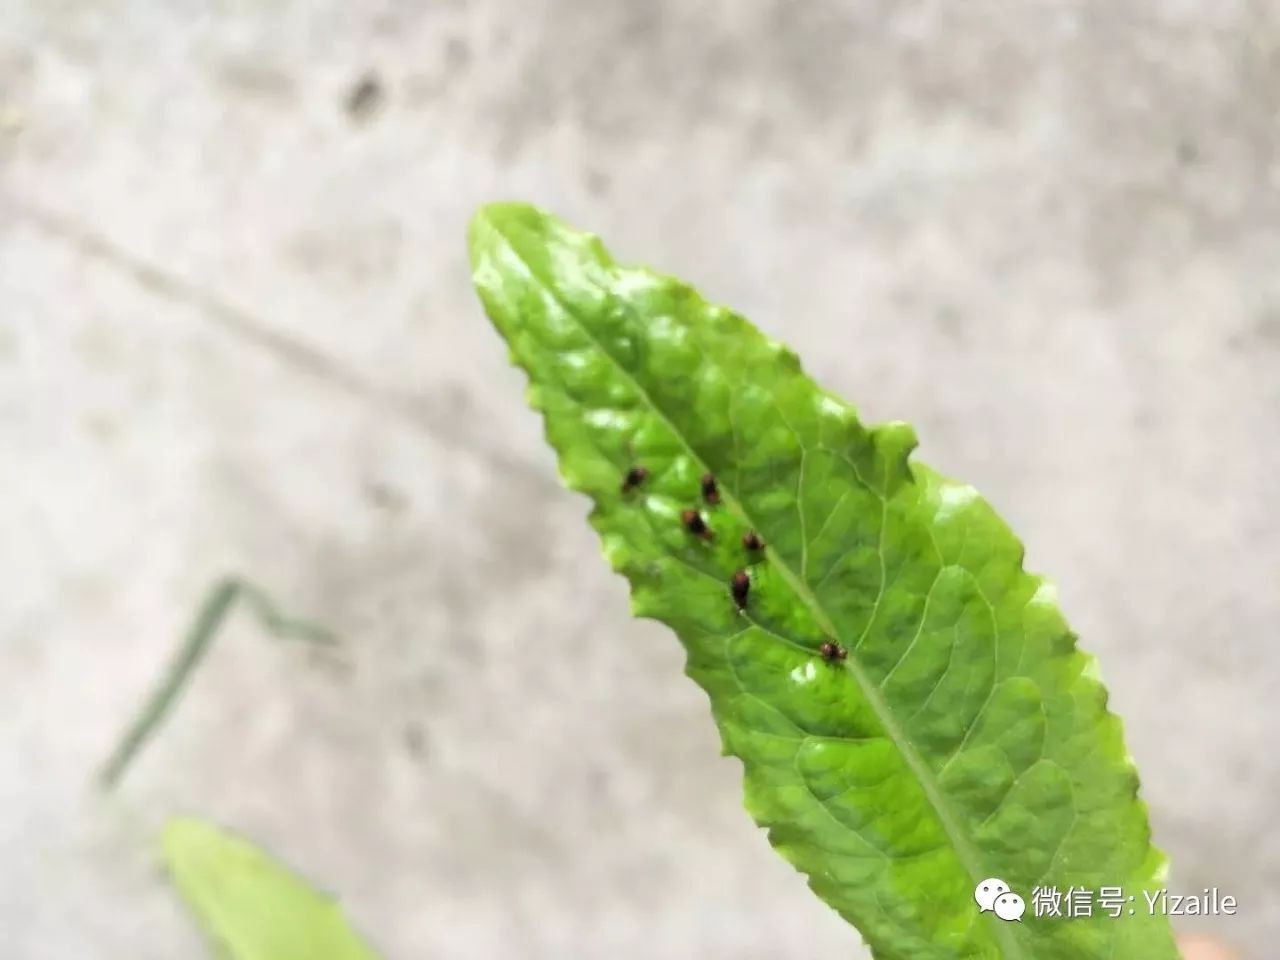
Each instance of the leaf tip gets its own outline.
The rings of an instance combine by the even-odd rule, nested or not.
[[[512,227],[544,219],[547,215],[534,205],[519,201],[497,201],[485,204],[478,208],[473,215],[468,228],[468,238],[473,244],[488,231],[503,232]]]
[[[162,847],[166,860],[170,862],[184,853],[189,847],[192,841],[216,831],[210,825],[194,817],[180,816],[169,818],[164,824],[161,836]]]
[[[160,855],[166,869],[180,883],[206,872],[211,861],[216,855],[216,851],[225,849],[234,839],[211,822],[187,815],[169,818],[162,828],[160,840]]]
[[[475,285],[481,292],[494,285],[497,274],[497,266],[494,261],[495,247],[503,244],[513,246],[513,236],[531,230],[536,230],[549,219],[549,215],[530,204],[513,201],[501,201],[483,205],[473,215],[467,230],[468,251]]]

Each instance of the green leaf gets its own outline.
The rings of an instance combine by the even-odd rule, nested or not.
[[[227,960],[377,960],[377,955],[352,931],[335,900],[314,890],[301,878],[246,841],[199,819],[180,818],[168,822],[164,835],[164,857],[175,884],[213,944]]]
[[[503,204],[483,208],[469,231],[474,280],[489,316],[530,378],[529,403],[542,414],[566,484],[595,501],[591,517],[609,562],[631,582],[634,613],[672,626],[688,652],[687,673],[708,693],[725,751],[744,761],[746,807],[781,854],[807,875],[814,891],[860,930],[878,958],[995,958],[1032,960],[1176,957],[1166,919],[1147,915],[1140,891],[1162,886],[1165,860],[1152,846],[1134,769],[1091,657],[1079,652],[1046,582],[1023,571],[1021,545],[977,492],[907,459],[917,441],[904,423],[865,427],[850,406],[809,380],[794,354],[680,281],[614,262],[599,241],[529,205]],[[1031,916],[1036,887],[1120,887],[1137,901],[1134,915],[1065,919]],[[1004,922],[973,902],[979,880],[1003,878],[1029,905],[1023,922]],[[714,537],[695,536],[682,526],[681,511],[699,507]],[[739,611],[728,585],[736,570],[749,569],[747,607]],[[718,480],[719,504],[703,502],[699,479],[708,471]],[[842,645],[848,659],[823,659],[827,639]],[[741,539],[756,530],[768,548],[750,552]],[[649,471],[639,484],[623,483],[633,464]]]

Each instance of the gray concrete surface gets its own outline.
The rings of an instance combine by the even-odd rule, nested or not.
[[[199,811],[244,829],[339,890],[390,958],[811,958],[860,956],[857,937],[812,897],[740,811],[737,764],[719,757],[702,695],[680,675],[681,653],[665,629],[626,618],[626,590],[598,558],[581,499],[558,490],[537,422],[469,290],[462,232],[476,204],[505,196],[535,200],[603,233],[619,253],[686,276],[795,346],[821,381],[856,401],[871,419],[904,418],[918,425],[922,458],[982,488],[1029,543],[1029,565],[1052,575],[1085,645],[1099,653],[1180,890],[1215,885],[1240,898],[1240,916],[1195,924],[1264,956],[1280,934],[1277,733],[1280,657],[1280,7],[1273,0],[833,3],[663,2],[61,2],[0,2],[0,611],[0,954],[7,960],[157,960],[203,953],[154,867],[154,837],[166,814]],[[248,616],[237,619],[173,723],[113,800],[95,799],[86,784],[214,578],[239,571],[346,638],[336,661],[270,642]],[[350,114],[351,90],[372,70],[385,90]]]

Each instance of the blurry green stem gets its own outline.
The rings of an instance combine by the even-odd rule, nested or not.
[[[333,637],[323,629],[307,623],[286,618],[260,589],[239,577],[229,576],[221,579],[213,586],[164,675],[99,772],[97,778],[100,787],[107,792],[117,786],[126,770],[174,707],[194,672],[207,653],[236,600],[242,600],[249,605],[270,632],[279,637],[291,637],[324,644],[333,644]]]

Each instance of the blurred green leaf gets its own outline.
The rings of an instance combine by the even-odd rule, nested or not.
[[[169,821],[164,832],[163,848],[166,864],[178,889],[203,930],[224,960],[378,960],[377,956],[352,929],[334,899],[313,889],[306,881],[245,840],[199,819],[182,818]]]
[[[1022,546],[978,493],[908,459],[916,439],[906,424],[865,427],[848,404],[813,384],[791,352],[680,281],[615,263],[599,241],[528,205],[500,204],[481,210],[469,232],[474,279],[489,316],[530,378],[529,403],[542,414],[566,484],[595,501],[590,518],[611,564],[631,581],[634,613],[671,625],[688,651],[688,673],[708,693],[725,749],[745,763],[746,807],[782,855],[807,875],[814,891],[858,928],[881,960],[981,958],[1012,960],[1172,960],[1176,955],[1166,919],[1143,914],[1003,921],[974,904],[975,885],[998,876],[1030,904],[1034,886],[1121,887],[1131,897],[1162,885],[1165,861],[1152,846],[1136,775],[1091,657],[1078,650],[1048,584],[1022,570]],[[751,580],[744,610],[731,597],[730,578],[745,568]],[[700,535],[681,514],[696,508],[711,535]],[[718,482],[718,504],[699,491],[706,472]],[[743,546],[750,529],[768,544],[763,552]],[[852,340],[831,349],[874,349]]]

